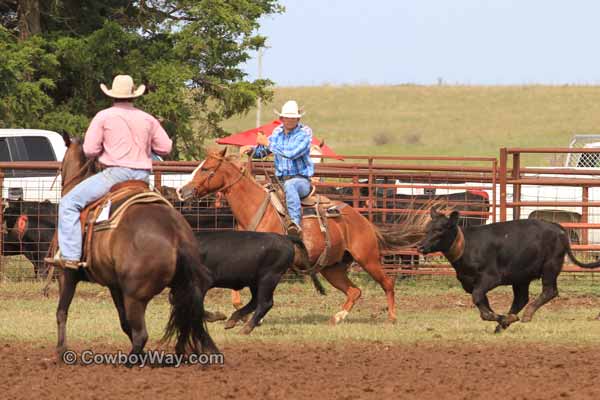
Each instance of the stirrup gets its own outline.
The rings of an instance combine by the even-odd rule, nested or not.
[[[300,226],[294,222],[292,222],[288,225],[287,230],[287,234],[290,235],[296,236],[300,238],[302,238],[302,230]]]
[[[83,262],[71,260],[65,260],[61,258],[60,248],[56,253],[54,257],[47,257],[43,259],[45,263],[61,267],[62,268],[78,269],[80,267],[87,267],[87,263]]]

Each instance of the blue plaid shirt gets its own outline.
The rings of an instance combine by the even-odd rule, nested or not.
[[[254,149],[253,158],[263,158],[267,156],[272,152],[275,156],[274,165],[275,163],[276,176],[280,177],[285,176],[302,175],[308,177],[314,176],[314,164],[310,157],[310,148],[312,141],[312,131],[310,127],[299,123],[295,128],[286,134],[284,132],[283,126],[281,125],[274,129],[272,134],[269,138],[269,146],[257,145]]]

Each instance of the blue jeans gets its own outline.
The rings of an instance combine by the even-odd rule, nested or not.
[[[103,171],[88,178],[81,182],[61,199],[59,207],[58,238],[61,257],[65,260],[71,260],[80,261],[82,253],[82,235],[80,221],[80,212],[90,203],[100,198],[109,192],[110,188],[114,185],[129,180],[142,180],[148,182],[150,171],[146,170],[138,170],[120,167],[108,167]]]
[[[296,224],[300,225],[301,217],[301,207],[300,198],[307,196],[310,192],[310,182],[308,179],[300,177],[297,177],[286,180],[284,183],[284,189],[286,197],[286,203],[290,217]]]

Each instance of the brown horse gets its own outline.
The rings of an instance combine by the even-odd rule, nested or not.
[[[382,246],[391,247],[381,233],[364,217],[351,207],[339,202],[333,202],[340,207],[341,217],[328,219],[331,247],[320,272],[333,286],[346,294],[347,298],[341,310],[332,317],[332,323],[338,323],[345,318],[361,295],[361,290],[347,277],[348,266],[354,261],[361,265],[383,289],[387,298],[389,320],[394,321],[396,316],[394,293],[394,280],[384,273],[380,260],[380,250]],[[225,150],[210,149],[205,160],[192,174],[190,181],[177,190],[181,199],[188,199],[194,195],[200,196],[219,191],[224,194],[240,227],[245,230],[252,222],[268,194],[253,178],[245,174],[240,164],[225,156]],[[311,264],[315,264],[325,247],[325,239],[317,221],[314,217],[302,221],[303,236]],[[269,203],[264,214],[256,226],[257,231],[285,233],[276,209]]]
[[[131,341],[133,354],[141,354],[148,338],[145,321],[145,312],[148,302],[166,287],[170,287],[171,313],[163,339],[167,340],[176,335],[176,352],[182,353],[191,351],[197,353],[201,351],[218,352],[217,348],[204,325],[204,298],[212,279],[209,272],[201,262],[193,232],[183,217],[168,205],[157,203],[133,204],[125,212],[122,219],[116,228],[95,233],[90,249],[94,264],[78,270],[65,268],[60,278],[60,295],[57,313],[58,335],[57,351],[61,360],[66,348],[66,326],[68,310],[79,281],[88,280],[109,288],[120,319],[121,328]],[[61,175],[63,184],[62,191],[63,195],[84,179],[96,173],[96,163],[85,158],[80,141],[63,135],[67,149],[62,165]]]

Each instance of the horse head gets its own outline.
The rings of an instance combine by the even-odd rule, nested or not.
[[[61,169],[62,191],[63,195],[84,179],[95,173],[95,164],[93,159],[87,159],[83,150],[83,146],[82,141],[78,138],[72,138],[65,132],[63,132],[63,139],[67,148],[62,162]]]
[[[226,148],[222,149],[212,148],[207,151],[206,159],[193,171],[189,180],[177,189],[177,194],[180,200],[184,201],[194,196],[200,197],[227,189],[231,184],[232,179],[241,178],[243,171],[241,171],[241,166],[225,156]]]

